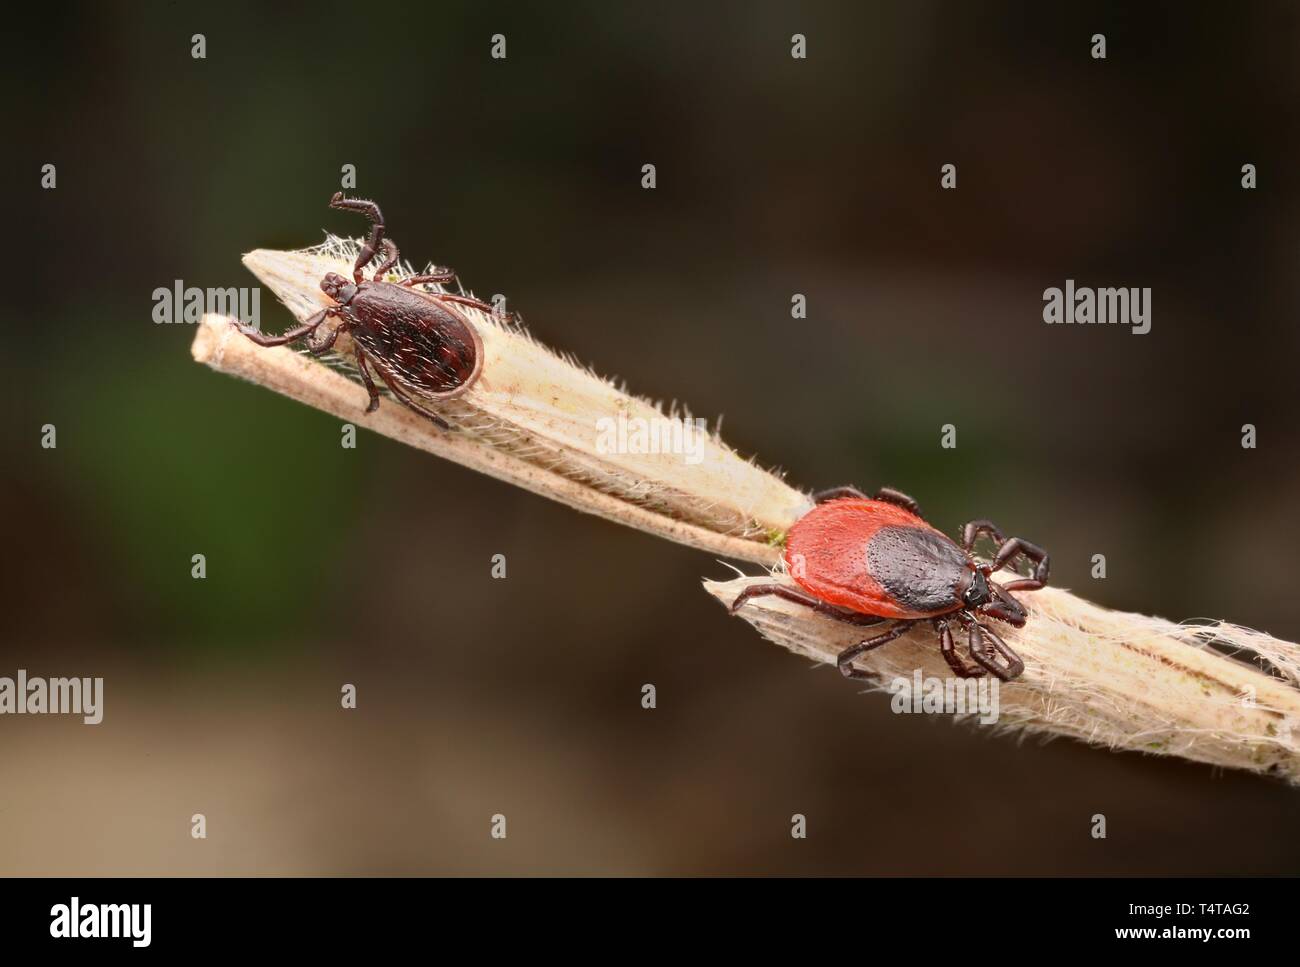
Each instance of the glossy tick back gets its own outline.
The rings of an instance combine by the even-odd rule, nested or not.
[[[929,525],[921,516],[914,499],[885,487],[871,498],[847,486],[815,495],[816,506],[795,523],[787,535],[784,560],[797,588],[775,584],[752,585],[741,592],[731,606],[733,612],[754,596],[773,595],[802,604],[824,615],[861,626],[893,621],[889,628],[839,653],[837,665],[847,678],[873,678],[852,664],[859,655],[893,641],[919,622],[930,621],[938,635],[941,653],[955,674],[966,679],[991,673],[1005,682],[1020,676],[1025,664],[999,636],[978,619],[986,616],[1020,628],[1026,622],[1026,610],[1009,591],[1039,589],[1049,582],[1049,556],[1043,549],[1018,538],[1006,538],[990,520],[976,520],[964,525],[960,545]],[[998,586],[988,576],[1021,560],[1029,562],[1031,573]],[[986,534],[999,545],[991,562],[982,562],[972,554],[977,540]],[[970,666],[958,652],[951,626],[955,623],[966,632]]]
[[[383,215],[375,202],[345,198],[340,191],[330,201],[331,208],[360,212],[372,221],[372,229],[354,264],[351,281],[334,272],[325,274],[320,287],[335,304],[310,317],[304,324],[273,338],[245,326],[238,328],[261,346],[278,346],[306,338],[308,350],[317,356],[331,349],[341,333],[352,338],[356,364],[369,395],[367,414],[379,406],[379,393],[370,372],[372,366],[397,400],[448,430],[447,422],[420,403],[446,401],[465,393],[479,377],[483,363],[483,343],[475,327],[454,305],[466,305],[491,313],[494,308],[474,298],[413,288],[424,283],[447,283],[457,279],[451,269],[414,276],[393,284],[382,279],[398,263],[398,247],[386,236]],[[324,338],[313,342],[312,337],[330,316],[341,320]],[[363,270],[382,251],[383,259],[369,282],[363,279]]]

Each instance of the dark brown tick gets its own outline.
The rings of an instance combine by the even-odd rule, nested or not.
[[[732,603],[733,612],[753,597],[772,595],[805,605],[819,613],[857,626],[894,622],[885,630],[838,653],[838,669],[848,678],[873,678],[872,674],[855,668],[852,663],[860,655],[893,641],[919,622],[930,621],[939,637],[941,654],[955,674],[968,679],[989,673],[1006,682],[1021,675],[1025,664],[1001,638],[978,619],[986,616],[1020,628],[1026,623],[1026,609],[1009,591],[1041,589],[1049,580],[1049,555],[1041,548],[1019,538],[1005,538],[997,526],[985,519],[964,524],[960,545],[929,525],[921,516],[915,500],[897,491],[883,487],[872,499],[853,488],[841,487],[815,495],[815,507],[792,525],[786,539],[785,562],[797,588],[779,584],[750,585]],[[1033,571],[1001,586],[989,580],[989,575],[1024,559]],[[978,560],[972,555],[977,540],[986,534],[999,545],[991,563]],[[967,651],[975,666],[968,665],[958,653],[951,628],[954,623],[967,632]]]
[[[356,364],[369,394],[367,414],[379,407],[379,392],[370,374],[371,365],[398,400],[446,430],[450,427],[441,417],[420,405],[420,401],[442,402],[464,394],[480,375],[483,364],[483,341],[472,323],[452,306],[458,304],[493,313],[493,307],[470,297],[413,289],[423,283],[447,283],[457,279],[451,269],[414,276],[393,284],[382,279],[398,261],[398,247],[386,237],[384,220],[378,205],[368,200],[346,199],[340,191],[331,198],[330,208],[360,212],[372,221],[372,229],[355,262],[351,282],[335,272],[326,273],[319,287],[336,303],[311,316],[304,324],[271,338],[254,329],[237,324],[237,328],[260,346],[273,347],[306,338],[308,351],[317,356],[331,349],[340,334],[348,334],[353,341]],[[341,321],[320,341],[310,339],[330,316]],[[382,250],[383,259],[370,281],[364,281],[362,271]]]

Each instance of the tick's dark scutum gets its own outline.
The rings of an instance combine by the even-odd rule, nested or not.
[[[968,567],[967,556],[955,543],[935,531],[916,527],[884,526],[868,541],[867,554],[870,573],[900,604],[918,613],[930,614],[951,611],[959,601],[957,587]]]

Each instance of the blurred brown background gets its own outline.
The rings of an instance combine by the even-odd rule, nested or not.
[[[192,365],[189,328],[150,322],[154,287],[253,285],[238,256],[253,247],[300,247],[359,224],[324,207],[350,162],[408,258],[452,264],[479,294],[505,293],[539,338],[650,395],[726,416],[723,435],[806,486],[891,484],[913,493],[940,529],[983,515],[1052,549],[1055,582],[1108,605],[1179,618],[1221,616],[1296,640],[1297,433],[1297,11],[1286,5],[898,4],[440,4],[407,11],[351,5],[72,6],[13,21],[6,55],[9,285],[4,299],[6,587],[0,674],[105,676],[104,724],[57,716],[0,717],[0,873],[830,873],[1297,872],[1299,792],[1267,780],[1067,744],[1020,743],[909,715],[762,641],[699,590],[699,577],[727,572],[709,557],[589,518],[368,434],[343,451],[336,420]],[[1042,290],[1065,282],[1153,287],[1153,332],[1043,325]],[[267,297],[262,325],[282,329],[290,317]],[[958,165],[958,190],[939,190],[939,167]],[[809,319],[789,318],[791,293],[808,295]],[[358,685],[358,710],[338,708],[342,683]],[[508,840],[488,838],[491,814],[508,816]],[[508,60],[488,58],[491,34],[507,35]],[[43,163],[58,164],[57,190],[38,188]],[[959,449],[938,447],[945,422],[959,425]],[[808,35],[808,60],[790,59],[792,33]],[[1107,34],[1108,60],[1089,58],[1092,33]],[[790,839],[793,812],[808,815],[809,839]],[[190,579],[191,554],[207,554],[208,579]],[[658,165],[658,189],[638,187],[644,162]],[[643,682],[657,684],[659,708],[640,709]],[[190,839],[190,815],[207,815],[208,839]],[[57,424],[58,449],[39,448],[43,423]],[[508,580],[489,578],[494,553],[508,556]],[[190,59],[192,33],[207,35],[207,60]],[[1089,578],[1092,554],[1107,555],[1108,579]],[[1108,816],[1108,839],[1089,837],[1092,814]],[[1259,449],[1240,448],[1245,422],[1258,425]],[[1258,190],[1239,187],[1246,162],[1259,167]]]

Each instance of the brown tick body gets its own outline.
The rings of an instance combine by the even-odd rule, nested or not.
[[[345,199],[340,191],[333,196],[330,207],[361,212],[371,219],[373,227],[355,262],[351,281],[336,273],[326,273],[320,288],[336,303],[309,318],[303,325],[272,338],[245,326],[237,327],[259,346],[277,346],[307,338],[307,349],[317,356],[331,349],[340,334],[348,334],[353,342],[355,362],[369,394],[368,414],[379,406],[379,392],[369,370],[373,368],[398,400],[446,430],[450,427],[441,417],[420,405],[420,401],[441,402],[464,394],[479,377],[483,363],[483,341],[473,324],[452,306],[458,304],[493,313],[493,307],[465,296],[416,290],[416,284],[454,282],[456,274],[449,270],[414,276],[393,284],[382,279],[398,261],[398,248],[385,234],[383,216],[375,202]],[[382,249],[385,257],[369,282],[363,279],[362,271]],[[341,321],[320,341],[310,339],[330,316]]]

